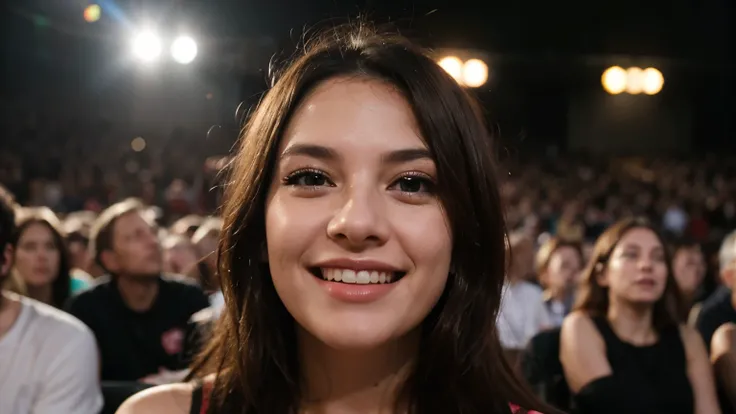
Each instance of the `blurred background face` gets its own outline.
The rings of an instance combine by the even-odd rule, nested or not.
[[[60,261],[60,251],[54,239],[52,231],[46,225],[39,223],[33,223],[28,226],[20,236],[16,250],[14,263],[15,269],[29,287],[40,287],[50,285],[58,276]]]
[[[215,233],[210,233],[197,241],[196,246],[197,252],[199,257],[203,258],[203,259],[212,273],[216,271],[216,264],[217,256],[215,253],[217,249],[218,239],[218,235]]]
[[[690,295],[694,294],[705,277],[706,269],[705,261],[702,251],[697,247],[680,248],[676,253],[673,260],[673,266],[674,276],[680,290],[685,294]]]
[[[577,250],[572,247],[564,246],[555,250],[550,257],[544,276],[545,285],[550,288],[558,290],[570,290],[575,284],[582,268],[582,263],[581,258]]]
[[[198,261],[198,256],[193,244],[184,238],[180,238],[165,248],[163,253],[164,271],[167,272],[185,275],[189,275],[197,265]]]
[[[667,267],[664,249],[659,239],[651,230],[643,228],[634,228],[625,233],[612,252],[605,271],[599,279],[600,285],[609,287],[609,297],[636,304],[653,304],[663,295],[667,280]]]
[[[396,340],[417,329],[439,298],[445,287],[450,265],[452,241],[440,203],[433,191],[437,169],[417,131],[411,109],[398,93],[378,82],[340,79],[328,81],[316,89],[297,110],[282,141],[266,208],[266,233],[269,265],[274,285],[285,306],[299,325],[304,336],[339,349],[370,349]],[[381,292],[347,297],[339,292],[365,292]],[[365,263],[362,270],[354,267],[355,261]]]
[[[113,232],[113,249],[109,253],[106,265],[110,271],[116,274],[134,276],[148,276],[152,277],[160,275],[162,268],[162,253],[158,237],[155,228],[137,212],[131,212],[120,217],[115,221]]]
[[[84,270],[86,271],[89,267],[91,262],[88,250],[88,246],[87,243],[77,240],[68,242],[68,246],[71,260],[72,264],[72,267]]]

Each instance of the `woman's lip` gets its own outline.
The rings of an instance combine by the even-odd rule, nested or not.
[[[397,285],[402,281],[393,282],[395,283],[373,284],[357,284],[328,281],[320,278],[314,278],[320,287],[326,290],[329,296],[341,302],[360,304],[371,303],[379,300],[385,296]]]

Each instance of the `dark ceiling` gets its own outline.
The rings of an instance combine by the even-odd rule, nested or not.
[[[100,4],[108,11],[97,25],[88,25],[80,18],[87,1],[11,0],[5,5],[10,13],[4,13],[4,36],[15,42],[23,38],[25,29],[20,21],[41,18],[51,29],[67,33],[82,32],[88,35],[108,36],[111,29],[127,24],[134,24],[145,16],[163,25],[172,26],[185,22],[214,37],[231,37],[265,35],[283,42],[299,36],[305,28],[320,22],[343,21],[360,13],[367,14],[379,22],[391,21],[436,45],[476,47],[494,52],[532,54],[626,54],[664,56],[719,63],[735,60],[733,40],[736,36],[733,0],[646,0],[591,1],[575,0],[560,1],[530,0],[498,1],[467,0],[447,1],[395,0],[391,1],[283,0],[99,0]]]

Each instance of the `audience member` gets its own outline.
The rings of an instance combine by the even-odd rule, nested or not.
[[[0,412],[11,414],[33,413],[38,414],[97,414],[102,407],[102,397],[98,381],[98,364],[94,337],[88,328],[75,318],[52,307],[26,297],[0,290]],[[15,232],[14,206],[7,192],[0,186],[0,288],[6,279],[12,265],[13,253],[11,238]]]
[[[156,231],[151,223],[144,218],[144,206],[135,200],[129,199],[111,206],[100,215],[92,229],[90,243],[94,258],[109,274],[88,290],[71,299],[67,309],[90,327],[95,334],[100,349],[102,368],[102,380],[157,382],[160,378],[169,378],[169,372],[185,369],[188,363],[184,347],[187,324],[193,314],[209,305],[207,298],[199,287],[182,277],[176,277],[162,274],[162,253]]]
[[[509,236],[509,243],[510,263],[508,267],[507,280],[504,286],[501,305],[498,316],[498,323],[499,335],[502,346],[509,351],[508,355],[512,358],[527,345],[528,341],[541,330],[551,327],[551,322],[544,303],[542,288],[528,280],[534,276],[534,246],[532,240],[524,235],[516,233]]]
[[[636,219],[626,219],[612,226],[600,237],[582,280],[575,309],[562,325],[560,349],[560,359],[579,414],[629,413],[634,414],[664,413],[673,414],[720,414],[712,371],[702,339],[695,331],[678,323],[679,298],[669,256],[661,237],[647,222]]]
[[[550,318],[550,322],[553,327],[561,326],[564,317],[571,311],[574,301],[574,293],[583,264],[583,254],[579,243],[566,241],[558,238],[551,238],[541,246],[536,255],[536,271],[544,291],[544,301]]]
[[[24,294],[39,301],[58,308],[62,307],[70,296],[71,292],[82,288],[86,283],[71,277],[69,253],[57,217],[48,208],[27,208],[19,210],[16,231],[11,240],[14,253],[14,265],[12,270],[23,283],[25,290]]]
[[[736,296],[734,288],[736,285],[736,231],[733,231],[723,240],[719,254],[720,274],[723,285],[716,290],[708,299],[703,302],[701,309],[698,315],[696,325],[702,336],[705,341],[706,346],[710,349],[712,339],[714,334],[719,327],[727,323],[736,323]]]

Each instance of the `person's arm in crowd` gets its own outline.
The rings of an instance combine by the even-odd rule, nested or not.
[[[567,382],[572,392],[576,393],[593,380],[612,375],[612,370],[606,356],[605,343],[590,317],[580,312],[572,312],[563,322],[560,335],[560,359]]]
[[[691,328],[686,326],[681,326],[680,330],[685,348],[687,361],[687,375],[692,387],[695,405],[695,414],[721,414],[718,402],[713,373],[706,349],[703,340],[697,332]]]
[[[713,364],[716,375],[719,380],[721,385],[732,408],[736,411],[736,324],[730,323],[721,326],[714,335],[711,346],[712,351],[711,360]]]
[[[48,364],[44,384],[41,392],[34,404],[30,414],[59,414],[64,413],[87,414],[98,414],[102,408],[103,402],[99,381],[99,374],[96,342],[91,332],[86,329],[78,332],[58,345],[60,349],[54,360]]]

